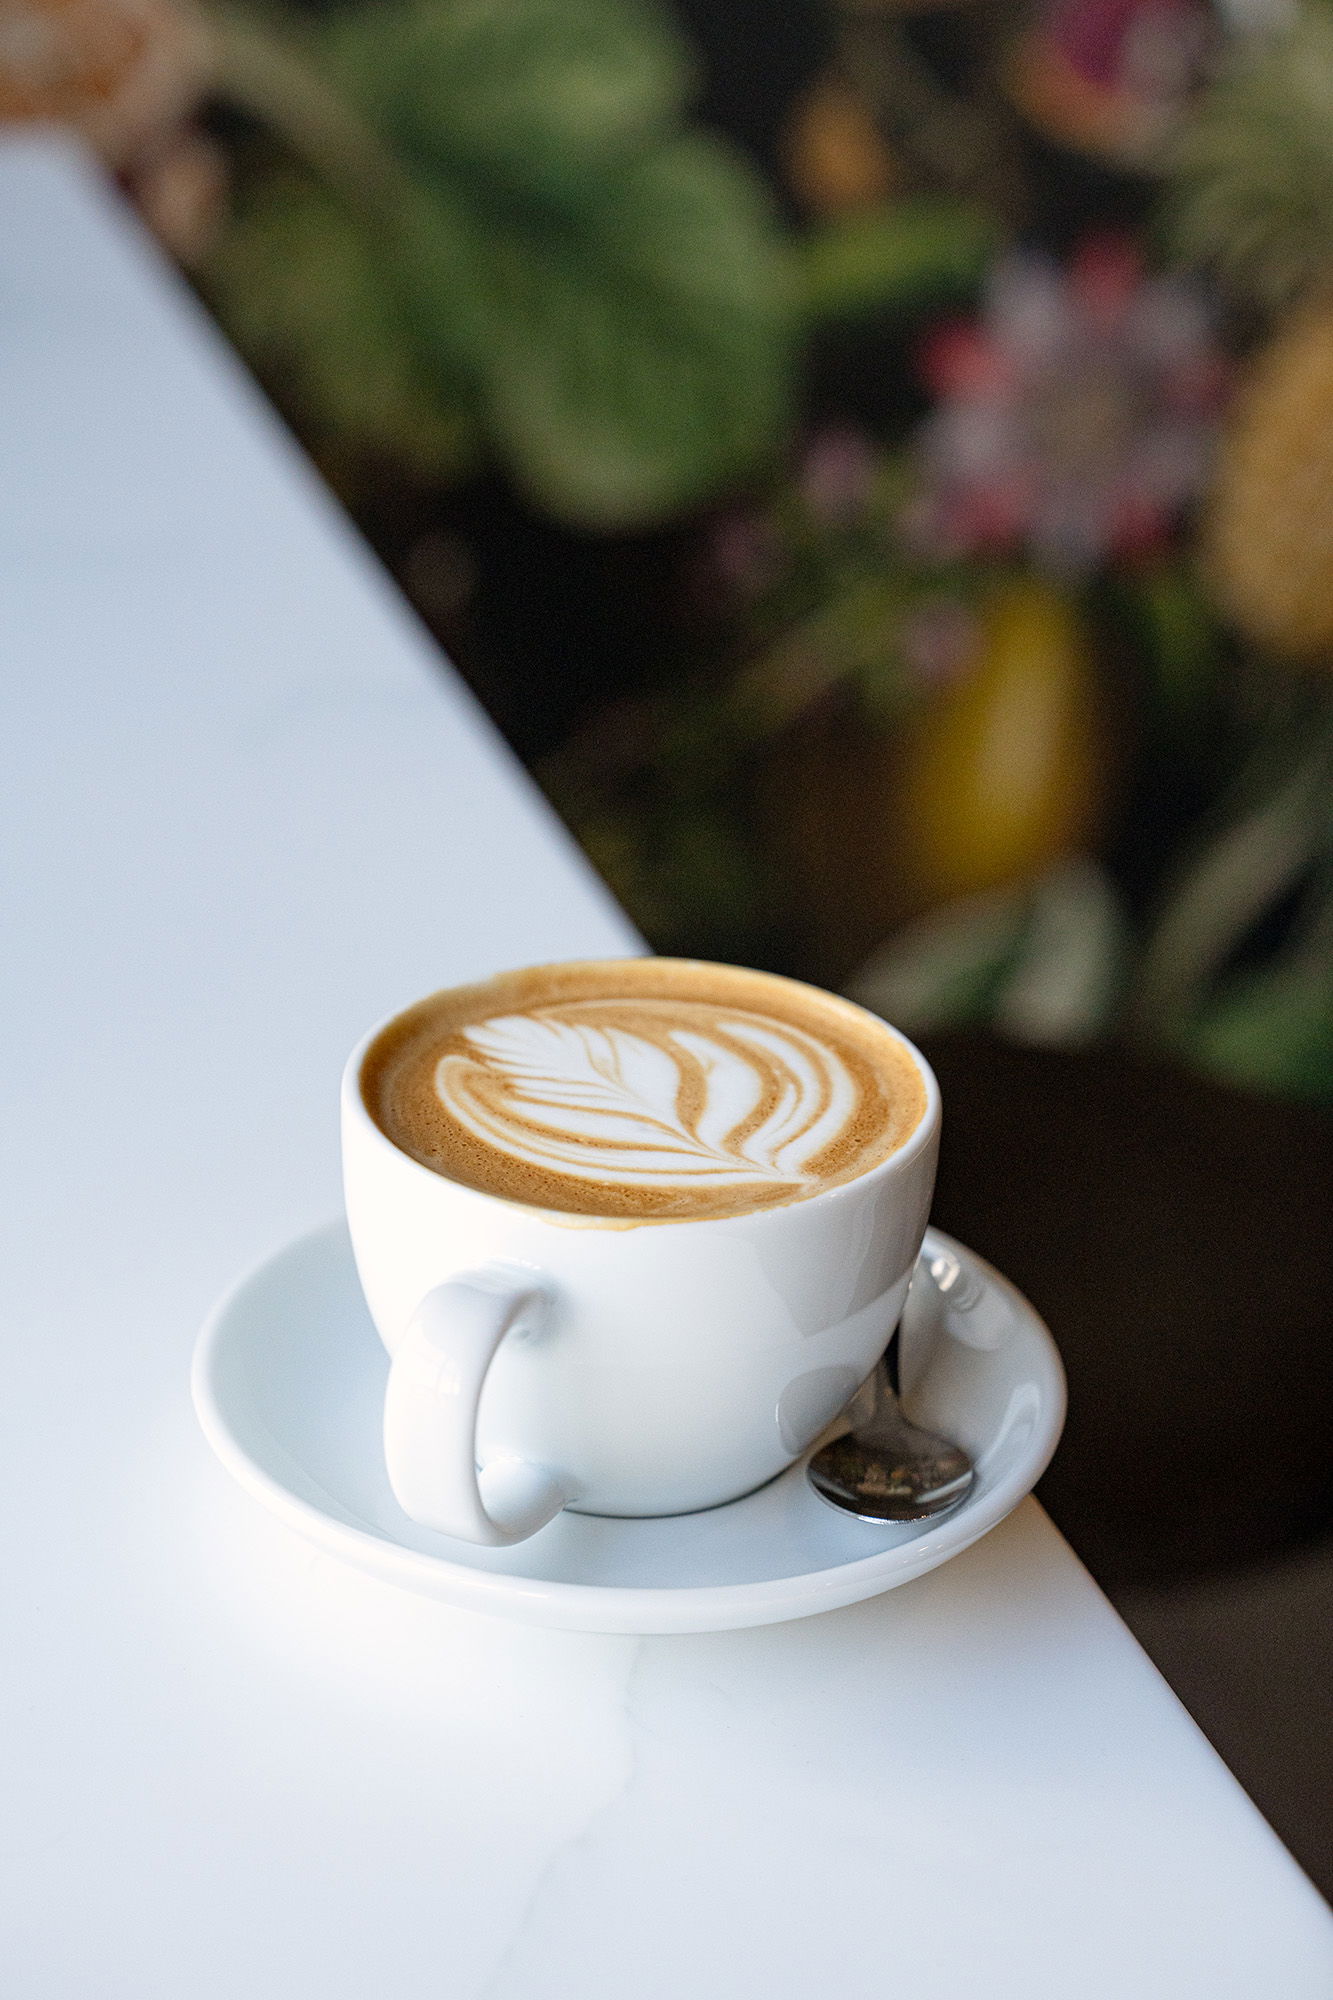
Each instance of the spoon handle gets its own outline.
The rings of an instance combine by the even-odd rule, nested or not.
[[[902,1412],[895,1377],[899,1332],[897,1328],[857,1401],[855,1426],[815,1452],[806,1469],[811,1484],[825,1501],[859,1518],[884,1522],[922,1520],[957,1505],[970,1490],[976,1474],[964,1449],[912,1423]],[[940,1251],[924,1267],[938,1294],[955,1310],[966,1312],[981,1297],[984,1288],[974,1272],[950,1251]],[[912,1284],[919,1281],[923,1267],[919,1265]]]

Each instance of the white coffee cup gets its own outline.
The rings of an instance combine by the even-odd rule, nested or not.
[[[691,1512],[740,1498],[789,1466],[848,1401],[878,1360],[899,1317],[925,1230],[934,1183],[940,1116],[938,1085],[920,1053],[897,1035],[924,1082],[926,1111],[905,1142],[859,1176],[782,1206],[682,1220],[634,1222],[539,1209],[450,1180],[401,1151],[370,1117],[362,1090],[362,1064],[387,1021],[365,1036],[347,1063],[341,1094],[347,1216],[361,1284],[391,1362],[384,1414],[385,1452],[393,1491],[409,1517],[474,1544],[505,1545],[532,1535],[565,1506],[594,1515],[653,1516]]]

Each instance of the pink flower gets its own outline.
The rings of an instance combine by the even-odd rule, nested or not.
[[[1136,164],[1154,157],[1174,130],[1202,76],[1218,30],[1205,0],[1037,0],[1031,24],[1010,53],[1008,75],[1010,89],[1025,116],[1056,141],[1122,163]]]
[[[918,435],[920,482],[904,523],[910,538],[927,554],[945,558],[1025,552],[1054,576],[1078,576],[1106,560],[1161,543],[1205,483],[1226,377],[1207,308],[1199,292],[1180,278],[1146,278],[1131,244],[1118,238],[1088,242],[1066,270],[1035,252],[1010,253],[992,271],[980,321],[937,329],[923,355],[923,373],[939,404]]]

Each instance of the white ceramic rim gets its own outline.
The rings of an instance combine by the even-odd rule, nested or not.
[[[239,1484],[308,1539],[345,1560],[415,1591],[471,1610],[561,1628],[625,1634],[668,1634],[731,1629],[782,1622],[853,1604],[912,1580],[962,1552],[1005,1518],[1033,1487],[1050,1461],[1063,1426],[1067,1399],[1063,1369],[1050,1332],[1025,1298],[985,1261],[964,1249],[968,1262],[1010,1298],[1032,1345],[1032,1370],[1041,1390],[1037,1422],[1022,1458],[994,1486],[906,1544],[827,1569],[752,1583],[665,1587],[577,1584],[486,1570],[401,1546],[372,1529],[350,1526],[297,1495],[254,1460],[230,1430],[217,1380],[231,1315],[249,1289],[264,1279],[273,1263],[302,1246],[345,1231],[342,1220],[297,1238],[258,1263],[231,1287],[206,1320],[196,1345],[190,1382],[198,1420],[216,1456]],[[963,1248],[931,1228],[922,1255]]]

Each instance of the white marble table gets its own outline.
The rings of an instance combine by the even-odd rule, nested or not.
[[[0,544],[3,1166],[0,1500],[5,1610],[0,1666],[0,1990],[8,2000],[767,2000],[930,1992],[1032,2000],[1326,2000],[1333,1991],[1333,1921],[1033,1502],[956,1563],[877,1601],[794,1625],[713,1637],[599,1640],[490,1622],[406,1595],[314,1552],[229,1483],[194,1428],[186,1381],[197,1321],[235,1270],[337,1209],[334,1090],[340,1058],[364,1023],[404,997],[501,962],[636,948],[632,933],[185,293],[75,154],[48,138],[0,146]]]

